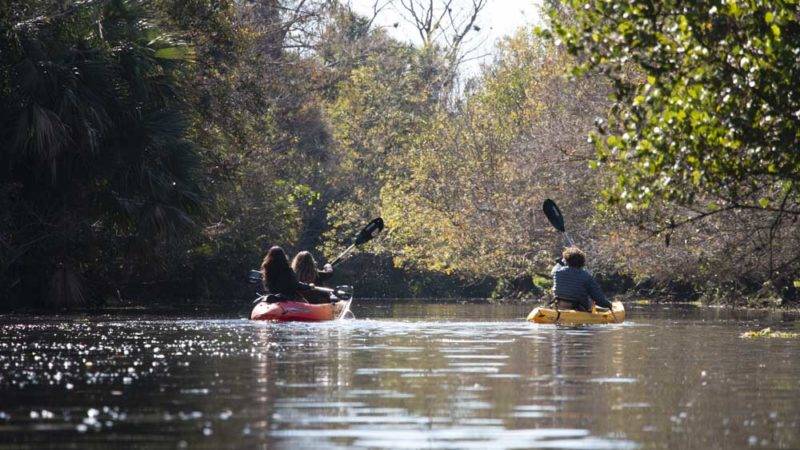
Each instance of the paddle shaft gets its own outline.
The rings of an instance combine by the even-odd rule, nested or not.
[[[333,266],[337,265],[342,259],[345,256],[356,247],[357,243],[355,243],[351,245],[333,260],[330,264]]]
[[[333,294],[337,291],[335,289],[318,286],[311,284],[309,285],[312,291],[320,292],[329,294]]]

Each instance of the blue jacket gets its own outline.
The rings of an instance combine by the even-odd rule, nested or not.
[[[590,299],[592,300],[599,306],[607,308],[611,308],[611,303],[607,300],[598,284],[591,274],[582,268],[574,268],[558,263],[552,270],[554,284],[553,289],[555,297],[561,299],[589,307],[591,306]]]

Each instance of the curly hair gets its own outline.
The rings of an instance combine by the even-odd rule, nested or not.
[[[585,264],[585,254],[578,248],[573,246],[565,248],[562,254],[562,257],[569,267],[582,268]]]

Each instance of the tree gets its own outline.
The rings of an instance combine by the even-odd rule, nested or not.
[[[571,80],[561,71],[570,58],[557,47],[545,44],[528,30],[523,30],[500,45],[497,62],[489,67],[455,110],[439,110],[428,120],[403,159],[405,177],[391,178],[381,191],[381,205],[388,226],[393,229],[392,242],[397,262],[410,266],[459,275],[473,280],[491,276],[513,281],[518,290],[530,289],[531,276],[553,263],[550,250],[555,240],[550,227],[541,214],[541,201],[550,196],[558,199],[584,231],[591,223],[594,200],[592,194],[599,182],[586,164],[592,149],[581,136],[590,131],[595,116],[605,115],[605,85],[590,79]]]
[[[198,154],[192,142],[186,140],[186,123],[177,75],[185,62],[193,57],[192,49],[158,27],[158,15],[141,2],[108,0],[82,3],[58,9],[46,3],[12,2],[0,25],[0,45],[4,56],[0,64],[0,103],[0,152],[4,164],[0,170],[0,248],[0,281],[4,299],[31,302],[46,300],[52,305],[78,305],[97,295],[103,280],[132,269],[132,259],[154,254],[160,245],[194,227],[194,218],[203,206],[203,193],[197,183]]]
[[[343,239],[367,219],[379,213],[381,189],[390,178],[405,176],[398,170],[422,124],[436,106],[436,93],[420,64],[419,54],[415,49],[392,43],[379,54],[374,55],[363,65],[352,70],[348,79],[339,85],[337,97],[327,108],[335,144],[333,149],[336,166],[330,179],[337,188],[332,193],[333,202],[329,209],[329,221],[334,228],[331,235]]]
[[[616,183],[608,192],[609,200],[622,206],[626,214],[641,214],[653,232],[667,235],[681,225],[696,225],[717,215],[722,222],[749,223],[736,231],[747,235],[737,241],[767,262],[766,277],[785,278],[798,268],[797,252],[774,252],[774,243],[781,239],[783,248],[798,248],[800,236],[794,223],[800,215],[800,151],[800,92],[797,88],[800,75],[796,54],[800,41],[797,7],[794,2],[749,1],[707,2],[659,2],[635,1],[624,4],[600,0],[571,1],[572,17],[567,22],[554,15],[554,32],[579,61],[578,71],[595,70],[606,74],[614,84],[612,121],[595,136],[601,165],[616,175]]]
[[[471,0],[464,6],[461,2],[454,0],[395,0],[387,3],[393,4],[403,17],[415,30],[419,38],[419,48],[423,55],[427,55],[430,66],[429,70],[435,74],[439,92],[443,101],[448,100],[453,93],[460,66],[474,54],[482,43],[475,44],[471,37],[479,34],[478,18],[487,4],[487,0]]]

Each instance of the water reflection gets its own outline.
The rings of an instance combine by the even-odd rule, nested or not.
[[[0,448],[104,448],[119,445],[155,448],[353,448],[679,448],[795,447],[799,446],[800,347],[794,340],[742,341],[738,336],[746,328],[787,326],[791,318],[762,313],[664,307],[635,308],[626,324],[580,328],[537,326],[522,321],[528,306],[430,305],[399,304],[377,309],[355,308],[356,316],[373,318],[322,324],[270,324],[237,320],[142,320],[5,317],[0,323]]]

